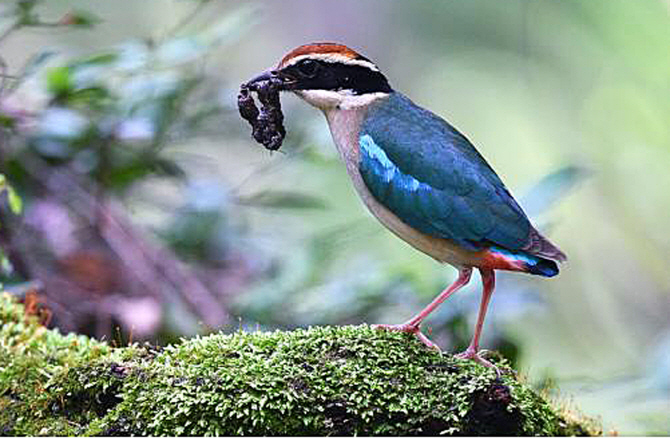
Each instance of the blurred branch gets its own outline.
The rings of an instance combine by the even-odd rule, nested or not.
[[[72,26],[88,26],[93,24],[96,20],[91,16],[87,16],[78,12],[70,12],[66,14],[58,21],[41,21],[37,16],[32,13],[37,1],[33,0],[31,1],[23,1],[17,2],[17,9],[15,13],[16,17],[11,25],[6,28],[0,35],[0,42],[16,31],[23,27],[44,28],[50,28]]]
[[[130,223],[117,206],[111,202],[106,205],[100,205],[101,216],[105,219],[102,225],[101,234],[116,252],[123,255],[123,261],[132,272],[141,266],[142,276],[137,275],[142,282],[149,285],[153,278],[163,282],[168,281],[194,312],[202,318],[204,323],[211,328],[220,326],[229,322],[229,316],[220,302],[216,298],[200,281],[197,276],[169,251],[154,242],[150,243]]]
[[[89,187],[92,183],[83,183],[70,171],[51,168],[39,162],[36,157],[25,163],[25,168],[43,183],[50,195],[74,209],[77,213],[89,217],[90,221],[98,227],[100,235],[117,255],[132,275],[154,296],[169,295],[179,295],[208,327],[217,327],[229,322],[229,316],[222,305],[211,292],[204,286],[193,272],[175,257],[173,253],[165,249],[155,242],[149,242],[142,233],[131,224],[120,206],[116,202],[97,198],[91,194],[98,191]]]

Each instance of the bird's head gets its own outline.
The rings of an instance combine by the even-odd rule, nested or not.
[[[312,43],[297,47],[285,55],[274,69],[270,69],[250,81],[250,85],[273,77],[282,80],[281,90],[293,92],[312,105],[323,110],[338,108],[344,109],[364,105],[386,95],[392,91],[388,81],[373,62],[346,46],[335,43]]]

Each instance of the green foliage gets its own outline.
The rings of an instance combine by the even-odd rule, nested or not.
[[[11,212],[15,214],[20,214],[23,208],[23,203],[21,198],[16,191],[12,186],[8,184],[7,180],[4,174],[0,174],[0,194],[7,193],[7,199],[9,207]]]
[[[48,434],[57,435],[305,435],[510,434],[539,435],[598,434],[591,422],[570,420],[512,374],[498,378],[494,370],[435,351],[428,351],[411,336],[370,329],[366,326],[320,327],[291,331],[219,334],[187,340],[159,351],[151,347],[134,344],[124,348],[113,348],[80,336],[65,336],[40,326],[8,295],[0,296],[0,420],[5,434],[26,435]]]
[[[163,73],[153,72],[146,59],[129,60],[122,49],[73,60],[65,64],[48,69],[46,76],[46,88],[52,99],[40,117],[39,130],[28,139],[38,154],[52,159],[57,157],[59,164],[69,163],[93,178],[106,189],[122,191],[149,175],[184,177],[178,165],[159,154],[168,142],[167,134],[185,115],[183,106],[188,96],[195,90],[196,76],[185,72],[181,78],[171,78]],[[128,62],[140,62],[130,72],[127,67]]]
[[[17,145],[6,158],[7,176],[30,196],[41,188],[39,183],[26,178],[31,172],[25,169],[35,158],[44,159],[50,166],[76,170],[81,176],[91,178],[104,194],[125,195],[133,185],[151,176],[184,179],[186,175],[177,162],[165,154],[165,149],[185,139],[203,135],[203,127],[208,123],[219,125],[225,108],[218,100],[217,89],[221,84],[208,81],[203,67],[205,57],[237,39],[254,9],[243,7],[191,35],[176,35],[189,20],[164,37],[134,40],[91,54],[64,59],[51,49],[33,54],[14,74],[2,78],[4,90],[0,89],[0,97],[7,101],[18,91],[22,92],[31,113],[24,113],[17,107],[0,108],[0,126],[12,128],[12,142]],[[44,21],[39,14],[40,1],[17,1],[15,7],[4,10],[5,22],[12,23],[0,39],[25,27],[63,28],[72,27],[91,27],[101,21],[88,11],[70,10],[57,21]],[[208,1],[194,5],[194,13]],[[6,62],[0,56],[0,67],[7,68]]]
[[[73,84],[69,68],[63,66],[59,67],[53,68],[47,73],[47,90],[56,97],[65,95],[72,91]]]

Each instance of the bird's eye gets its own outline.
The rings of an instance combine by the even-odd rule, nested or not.
[[[319,68],[319,64],[312,60],[307,59],[303,61],[298,64],[298,70],[302,75],[306,77],[311,78],[315,77],[317,73]]]

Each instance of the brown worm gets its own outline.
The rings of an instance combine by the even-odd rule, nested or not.
[[[239,112],[242,118],[248,121],[252,128],[252,137],[259,143],[269,150],[278,150],[281,146],[286,133],[283,123],[283,116],[279,96],[279,89],[281,82],[277,80],[270,79],[258,82],[251,85],[244,83],[240,86],[240,91],[238,95],[238,106]],[[256,92],[261,105],[260,112],[257,107],[251,92]]]

